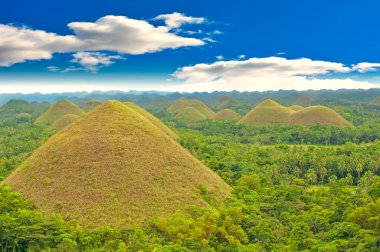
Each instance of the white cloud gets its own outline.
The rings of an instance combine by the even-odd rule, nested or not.
[[[101,67],[108,66],[109,66],[116,62],[113,60],[124,59],[124,58],[119,55],[108,55],[104,53],[96,52],[78,52],[73,55],[73,60],[70,61],[76,63],[77,63],[83,66],[87,71],[92,72],[97,72]]]
[[[265,58],[252,58],[245,60],[218,61],[210,64],[197,64],[193,66],[182,67],[172,74],[174,77],[185,82],[182,86],[176,86],[183,91],[202,91],[225,90],[256,90],[260,91],[267,90],[292,89],[302,90],[311,89],[328,89],[351,88],[366,88],[375,87],[377,86],[365,81],[355,81],[349,78],[342,79],[334,78],[327,78],[321,79],[316,75],[325,75],[331,73],[349,73],[351,68],[339,63],[324,61],[318,61],[305,58],[297,59],[289,59],[278,57],[269,57]]]
[[[80,67],[71,66],[69,67],[68,67],[61,71],[62,73],[75,72],[80,71],[84,71],[87,69]]]
[[[361,73],[371,72],[372,71],[376,71],[378,67],[379,69],[380,67],[380,63],[373,63],[363,62],[352,66],[352,69],[357,71]]]
[[[111,15],[100,18],[94,22],[72,22],[67,25],[73,31],[74,35],[68,35],[64,36],[40,30],[34,30],[27,28],[0,24],[0,66],[9,66],[29,60],[33,60],[50,59],[54,53],[62,53],[82,51],[113,51],[125,54],[140,54],[156,52],[166,49],[173,49],[186,46],[200,46],[205,44],[204,40],[195,38],[183,37],[175,33],[170,32],[171,27],[160,26],[156,27],[146,21],[142,20],[131,19],[125,16],[114,16]],[[180,26],[187,21],[177,21]]]
[[[245,59],[246,57],[246,55],[239,55],[238,58],[241,59]]]
[[[53,72],[59,72],[60,70],[60,68],[56,66],[48,66],[47,69],[48,71]]]
[[[219,60],[223,60],[224,58],[224,56],[220,55],[216,56],[216,59]]]
[[[184,14],[176,12],[175,12],[171,14],[163,14],[156,17],[152,20],[164,20],[165,23],[167,27],[172,28],[178,28],[184,24],[200,24],[204,22],[205,20],[205,18],[201,17],[197,17],[185,16]]]

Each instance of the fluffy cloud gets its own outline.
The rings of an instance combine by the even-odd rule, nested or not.
[[[73,55],[73,59],[71,62],[77,63],[84,67],[84,69],[90,72],[96,72],[102,67],[112,65],[115,61],[113,60],[122,59],[124,58],[119,55],[106,55],[105,53],[95,52],[78,52]]]
[[[185,82],[179,89],[187,91],[238,90],[268,90],[291,89],[303,90],[310,89],[328,89],[351,88],[367,88],[374,87],[374,85],[364,81],[355,81],[349,78],[341,79],[328,77],[330,73],[349,73],[352,69],[340,63],[324,61],[318,61],[305,58],[297,59],[288,59],[280,57],[269,57],[265,58],[252,58],[245,60],[218,61],[210,64],[200,64],[179,68],[173,75],[174,77]],[[319,78],[321,75],[326,78]]]
[[[373,63],[363,62],[352,66],[352,69],[357,71],[361,73],[371,72],[372,71],[376,71],[378,67],[379,69],[380,67],[380,63]]]
[[[17,27],[10,25],[0,25],[0,66],[8,66],[30,60],[50,59],[54,53],[61,53],[83,51],[114,51],[119,53],[132,54],[140,54],[156,52],[166,49],[173,49],[186,46],[200,46],[205,44],[205,41],[201,39],[185,37],[170,32],[174,21],[170,21],[168,26],[154,26],[146,21],[133,19],[123,16],[114,16],[110,15],[101,18],[94,22],[72,22],[67,25],[73,31],[73,35],[62,36],[57,34],[39,30],[34,30],[23,27]],[[181,21],[177,21],[177,26],[190,21]]]
[[[180,13],[175,12],[171,14],[163,14],[156,17],[152,20],[164,20],[165,23],[167,27],[172,28],[178,28],[184,24],[200,24],[204,22],[205,20],[205,18],[200,17],[196,17],[186,16]]]

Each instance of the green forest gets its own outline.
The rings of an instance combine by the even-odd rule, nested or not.
[[[194,156],[220,176],[232,188],[231,194],[223,204],[218,204],[206,188],[200,185],[197,193],[208,203],[208,207],[191,206],[185,211],[177,211],[169,216],[152,218],[143,226],[126,226],[122,228],[86,228],[77,221],[60,214],[47,214],[38,210],[37,206],[6,185],[0,185],[0,251],[144,251],[167,252],[208,251],[332,251],[363,251],[374,252],[380,250],[380,111],[378,106],[359,106],[355,102],[328,102],[338,112],[353,126],[341,127],[317,124],[312,126],[296,125],[245,125],[233,120],[213,120],[209,118],[195,122],[189,123],[163,109],[150,110],[178,135],[178,142]],[[31,103],[26,106],[22,101],[13,101],[0,107],[0,180],[5,179],[39,147],[56,133],[50,126],[34,124],[35,120],[49,107],[46,103]],[[229,107],[243,115],[253,107],[243,103]]]

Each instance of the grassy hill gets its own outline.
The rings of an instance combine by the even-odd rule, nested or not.
[[[93,109],[97,106],[101,104],[101,102],[95,99],[90,99],[92,100],[88,100],[80,103],[79,106],[84,112],[88,112]]]
[[[176,114],[180,112],[184,109],[190,107],[195,109],[196,110],[205,117],[205,118],[210,119],[215,115],[215,112],[210,109],[207,105],[200,101],[195,99],[179,99],[172,103],[168,109],[168,112],[171,113]]]
[[[298,111],[304,108],[303,106],[297,105],[293,105],[289,107],[290,109],[294,111]]]
[[[200,112],[196,109],[192,107],[185,107],[180,110],[175,114],[174,118],[177,119],[185,121],[187,123],[193,123],[205,120],[208,118],[205,116]]]
[[[156,98],[147,105],[149,106],[146,107],[148,111],[153,112],[151,113],[156,114],[160,112],[165,111],[168,109],[171,104],[169,100],[165,97],[158,97]]]
[[[174,139],[178,139],[178,135],[175,133],[157,118],[145,110],[141,107],[131,102],[124,102],[124,106],[125,105],[136,112],[140,113],[143,116],[147,119],[154,125],[160,129],[168,135]]]
[[[269,99],[264,101],[255,107],[238,122],[247,125],[272,125],[276,124],[285,125],[301,125],[308,126],[318,124],[342,127],[352,125],[350,123],[335,111],[325,106],[313,106],[305,108],[298,105],[294,105],[289,107],[286,107],[272,100]]]
[[[68,114],[72,114],[80,116],[84,115],[84,112],[76,105],[70,101],[66,99],[63,99],[54,104],[54,105],[50,106],[48,110],[38,118],[35,122],[35,124],[40,125],[51,125],[57,120],[63,116]]]
[[[231,96],[223,96],[219,98],[212,106],[216,111],[223,110],[221,109],[231,108],[229,109],[235,108],[241,106],[241,102],[235,98]]]
[[[231,109],[223,109],[216,113],[213,118],[215,120],[238,120],[241,116]]]
[[[304,125],[306,126],[318,124],[324,125],[328,125],[342,127],[352,125],[349,122],[336,112],[328,107],[322,106],[311,106],[295,112],[289,117],[288,122],[289,124],[298,125]]]
[[[109,101],[100,105],[53,136],[3,182],[22,194],[37,205],[38,209],[46,213],[59,213],[68,218],[77,219],[81,225],[89,227],[124,227],[132,225],[143,225],[152,216],[167,216],[178,210],[183,210],[191,205],[208,206],[207,202],[199,193],[200,186],[217,202],[221,202],[228,196],[230,188],[220,177],[206,167],[186,150],[139,112],[117,101]]]
[[[52,123],[51,127],[54,131],[58,131],[62,129],[76,120],[80,118],[80,116],[73,114],[68,114],[66,115],[65,115],[53,122],[53,125]]]
[[[290,114],[294,112],[294,111],[270,99],[266,99],[255,107],[242,118],[239,122],[246,125],[263,125],[284,124]]]
[[[380,106],[380,97],[378,97],[374,99],[370,102],[370,105],[376,106]]]

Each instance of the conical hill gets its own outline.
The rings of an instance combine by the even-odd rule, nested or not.
[[[51,125],[57,120],[63,116],[69,114],[77,115],[79,116],[83,116],[84,112],[76,105],[70,101],[66,99],[62,99],[64,100],[61,100],[49,107],[50,108],[35,121],[35,124],[40,125]]]
[[[255,107],[242,118],[239,122],[243,124],[250,125],[263,125],[284,124],[290,114],[294,112],[294,111],[270,99],[266,99]]]
[[[308,126],[317,124],[335,126],[342,127],[347,126],[351,126],[351,123],[349,122],[335,111],[333,109],[323,106],[311,106],[295,112],[291,115],[288,121],[289,124],[300,125]]]
[[[189,124],[199,122],[207,119],[207,117],[194,107],[184,107],[179,110],[174,117],[176,119],[182,120],[187,123]]]
[[[191,107],[199,111],[199,113],[203,115],[206,119],[211,119],[215,114],[215,112],[211,110],[208,106],[201,101],[194,99],[186,99],[182,98],[177,100],[168,108],[168,112],[176,114],[182,111],[183,109]]]
[[[238,120],[241,116],[231,109],[225,109],[221,110],[214,115],[213,119],[216,120],[226,121],[231,120]]]
[[[230,188],[221,178],[204,165],[148,119],[135,110],[117,101],[109,101],[100,105],[53,136],[26,161],[15,170],[3,183],[8,184],[15,190],[34,202],[40,210],[46,213],[60,213],[66,217],[78,220],[80,224],[90,227],[106,226],[120,228],[129,225],[143,225],[152,216],[165,216],[186,208],[191,205],[208,206],[207,202],[198,194],[200,185],[206,189],[215,200],[220,202],[228,196]]]

